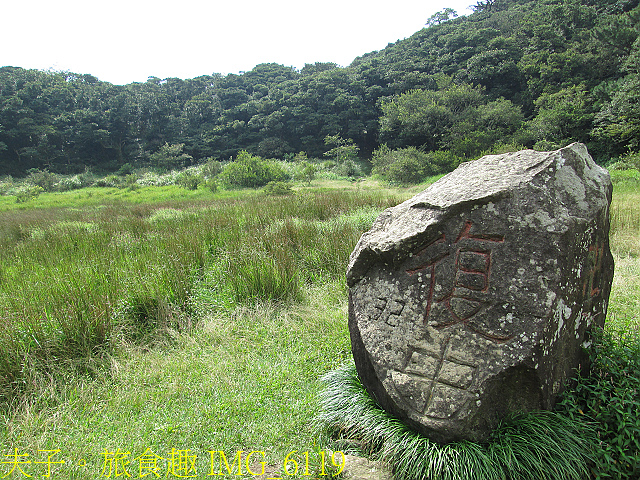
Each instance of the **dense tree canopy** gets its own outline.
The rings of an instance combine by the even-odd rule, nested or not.
[[[277,64],[262,64],[240,75],[205,75],[188,80],[149,78],[148,82],[118,86],[103,82],[91,75],[66,72],[47,72],[11,67],[0,68],[0,174],[22,175],[32,168],[72,174],[88,167],[114,172],[126,165],[171,168],[211,159],[226,160],[242,151],[268,158],[286,158],[300,152],[319,159],[331,147],[324,143],[328,135],[352,140],[364,159],[384,143],[393,148],[415,147],[424,153],[447,150],[462,158],[470,158],[501,142],[554,147],[573,141],[584,141],[600,162],[640,147],[640,9],[638,0],[495,0],[477,2],[471,15],[459,17],[449,8],[426,20],[427,26],[411,37],[360,57],[345,69],[329,62],[306,65],[301,71]]]

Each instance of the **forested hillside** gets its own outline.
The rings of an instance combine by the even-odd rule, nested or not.
[[[240,75],[204,75],[190,80],[150,78],[147,82],[118,86],[103,82],[89,74],[28,70],[17,67],[0,67],[0,174],[22,175],[33,167],[60,173],[75,173],[89,167],[102,171],[116,171],[124,165],[172,168],[209,159],[228,160],[242,150],[267,158],[286,158],[300,152],[320,158],[328,149],[324,139],[330,135],[354,141],[364,159],[385,144],[390,150],[414,147],[425,153],[444,151],[458,158],[472,158],[500,143],[550,149],[577,140],[585,143],[600,163],[640,149],[640,0],[487,0],[478,2],[472,14],[459,18],[448,8],[430,18],[421,31],[378,52],[365,54],[343,69],[331,63],[307,65],[300,71],[278,64],[262,64]],[[157,166],[159,148],[185,144],[173,161]]]

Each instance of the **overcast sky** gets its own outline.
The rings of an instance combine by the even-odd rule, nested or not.
[[[251,70],[257,64],[274,62],[299,69],[307,63],[333,62],[346,67],[356,57],[410,36],[423,27],[431,15],[446,8],[453,8],[460,15],[470,15],[469,6],[477,2],[469,0],[313,0],[183,0],[168,2],[157,0],[9,0],[2,7],[3,22],[0,31],[0,66],[15,66],[45,70],[50,69],[93,74],[101,80],[117,84],[146,81],[149,76],[188,78],[215,73],[225,74]]]

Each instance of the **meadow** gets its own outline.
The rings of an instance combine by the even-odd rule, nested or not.
[[[51,469],[53,478],[94,478],[114,476],[218,476],[235,478],[240,457],[242,474],[250,479],[252,473],[286,477],[282,469],[285,460],[303,479],[322,471],[335,472],[331,456],[317,440],[312,420],[318,412],[319,377],[351,359],[344,275],[348,258],[357,240],[384,208],[397,204],[425,187],[398,190],[370,181],[354,184],[350,182],[315,183],[285,196],[268,196],[257,190],[219,191],[185,190],[175,186],[145,187],[132,191],[94,187],[63,193],[44,193],[25,204],[0,196],[0,409],[1,476],[14,468],[11,478],[23,476],[19,470],[38,478]],[[640,182],[624,179],[615,185],[611,214],[611,241],[617,267],[609,309],[608,330],[631,333],[640,330]]]

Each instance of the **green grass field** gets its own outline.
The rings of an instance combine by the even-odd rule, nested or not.
[[[238,458],[244,479],[265,469],[265,475],[288,477],[282,469],[286,459],[291,474],[297,464],[299,478],[318,478],[319,472],[334,473],[331,455],[316,445],[312,420],[318,409],[319,377],[351,358],[344,276],[349,253],[380,211],[413,195],[417,190],[389,190],[375,183],[331,182],[320,188],[303,188],[288,197],[268,197],[256,192],[192,192],[174,187],[145,187],[135,191],[97,188],[41,196],[23,205],[0,198],[0,394],[2,401],[0,478],[14,468],[8,478],[43,477],[51,467],[53,479],[80,479],[122,476],[141,477],[238,477]],[[609,309],[609,329],[638,332],[640,324],[640,188],[634,183],[615,187],[611,239],[617,267]]]
[[[629,183],[619,183],[614,186],[614,194],[611,209],[611,225],[610,240],[615,262],[615,272],[608,313],[608,328],[623,331],[640,333],[640,183],[636,182]]]

